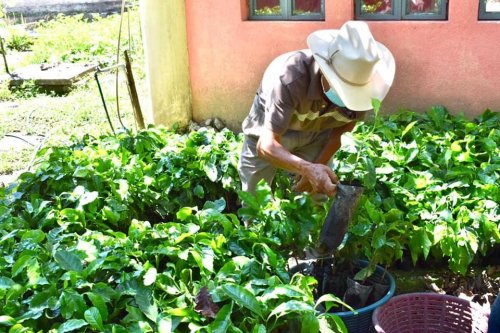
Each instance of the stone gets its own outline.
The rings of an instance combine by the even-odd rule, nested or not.
[[[213,127],[219,131],[220,131],[225,128],[225,126],[224,122],[220,119],[216,117],[216,118],[213,119]]]

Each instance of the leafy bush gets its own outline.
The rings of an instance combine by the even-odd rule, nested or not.
[[[346,331],[338,316],[316,312],[316,303],[339,301],[332,294],[316,301],[313,296],[316,280],[297,274],[291,278],[286,270],[287,252],[281,249],[282,243],[293,241],[294,233],[273,233],[277,223],[268,218],[248,228],[244,227],[237,216],[227,206],[240,185],[235,169],[242,139],[226,129],[219,133],[204,129],[187,134],[179,134],[161,129],[151,128],[132,135],[104,136],[98,139],[87,136],[67,147],[46,148],[42,153],[36,172],[21,175],[18,184],[0,191],[0,292],[1,324],[14,330],[32,332],[38,331],[63,332],[76,331],[127,332],[205,332],[246,331],[261,332],[287,326],[293,322],[307,326],[309,332],[318,332],[320,326],[335,332]],[[262,185],[260,192],[271,194],[270,188]],[[304,201],[289,206],[304,207]]]
[[[316,310],[318,303],[326,302],[328,307],[341,301],[330,294],[316,300],[314,294],[317,281],[312,277],[287,273],[287,258],[315,242],[328,205],[315,206],[307,195],[295,195],[290,189],[290,178],[284,173],[278,175],[274,190],[264,183],[259,185],[255,197],[239,191],[239,199],[246,203],[241,208],[235,195],[240,186],[236,169],[242,137],[227,130],[220,132],[204,129],[184,135],[159,128],[150,128],[132,135],[127,133],[97,138],[87,136],[66,147],[49,147],[41,151],[36,171],[21,175],[18,182],[0,192],[0,324],[13,331],[36,332],[102,331],[107,332],[227,332],[266,332],[296,324],[309,332],[328,331],[345,332],[345,327],[338,317],[330,313],[322,314]],[[375,264],[391,264],[409,251],[414,261],[433,257],[448,259],[452,270],[463,273],[475,258],[485,255],[499,243],[499,114],[488,111],[474,121],[452,116],[444,108],[434,108],[424,115],[406,111],[359,125],[346,139],[335,160],[336,170],[342,181],[357,179],[367,188],[338,257],[365,256],[372,264],[362,273],[367,275]]]
[[[28,33],[28,32],[23,29],[17,29],[11,28],[9,30],[9,34],[5,44],[8,49],[18,51],[30,51],[34,43],[34,39]]]
[[[38,36],[33,45],[33,53],[29,60],[32,63],[42,63],[71,62],[100,63],[104,65],[109,65],[116,61],[117,44],[118,40],[120,15],[112,15],[105,18],[95,15],[90,20],[79,14],[80,15],[69,16],[59,15],[55,20],[51,20],[40,24],[36,29]],[[130,17],[131,37],[140,37],[140,28],[137,11],[130,11]],[[133,40],[129,40],[128,35],[124,30],[121,37],[121,50],[124,51]],[[137,50],[136,56],[142,57],[142,45],[138,40],[133,45]],[[124,15],[124,25],[127,26],[127,14]]]
[[[500,242],[500,190],[499,185],[500,171],[500,114],[489,111],[472,121],[460,116],[452,116],[443,107],[435,107],[423,115],[406,110],[394,115],[375,118],[374,122],[361,124],[348,139],[336,156],[335,168],[342,180],[351,179],[361,180],[366,189],[359,207],[355,222],[351,227],[343,255],[365,255],[374,263],[389,265],[402,258],[404,252],[408,250],[414,263],[431,255],[438,259],[448,259],[450,268],[455,272],[464,274],[475,258],[486,256],[491,249]]]

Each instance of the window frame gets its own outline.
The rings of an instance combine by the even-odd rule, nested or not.
[[[487,12],[486,9],[486,0],[479,0],[479,5],[478,20],[484,21],[493,20],[500,20],[500,12]]]
[[[403,20],[447,20],[448,6],[448,0],[442,0],[440,6],[440,13],[436,14],[432,13],[425,13],[419,14],[417,13],[407,14],[408,0],[403,0],[403,5],[401,9],[402,19]]]
[[[390,21],[408,21],[412,20],[421,21],[444,21],[448,20],[448,0],[442,0],[440,9],[442,13],[436,14],[429,14],[425,13],[421,14],[416,13],[406,14],[407,10],[408,0],[392,0],[392,14],[383,14],[379,13],[369,14],[361,12],[361,0],[355,0],[355,19],[360,20],[367,20]]]
[[[355,0],[355,18],[358,20],[362,19],[363,20],[388,20],[386,21],[395,20],[401,20],[400,15],[397,14],[398,12],[401,13],[401,4],[400,0],[392,0],[392,14],[383,13],[362,13],[361,8],[362,7],[361,0]]]
[[[292,10],[294,7],[296,0],[279,0],[282,15],[255,15],[256,5],[256,0],[249,0],[249,20],[256,21],[325,21],[325,4],[326,0],[320,0],[321,4],[321,8],[320,13],[315,14],[301,15],[293,15]]]

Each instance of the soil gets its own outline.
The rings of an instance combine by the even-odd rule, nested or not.
[[[416,292],[434,292],[451,295],[470,300],[481,305],[489,310],[492,304],[500,292],[500,265],[494,265],[478,266],[471,268],[467,274],[463,276],[452,272],[446,265],[432,268],[426,267],[407,269],[395,267],[388,269],[396,280],[396,295],[405,293]]]

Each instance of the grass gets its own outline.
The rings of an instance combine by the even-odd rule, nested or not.
[[[45,145],[63,145],[85,134],[97,136],[111,131],[94,76],[90,75],[69,93],[64,95],[41,93],[36,85],[29,82],[21,89],[14,91],[8,89],[6,82],[0,84],[0,140],[8,134],[21,135],[35,135],[43,137]],[[7,52],[10,71],[15,73],[15,69],[30,64],[38,64],[44,62],[68,62],[101,63],[103,67],[113,64],[116,59],[116,52],[120,19],[119,15],[114,15],[104,18],[95,17],[91,22],[80,15],[73,17],[60,17],[54,21],[38,24],[33,33],[38,36],[34,41],[31,52],[20,52],[12,50]],[[140,36],[139,16],[137,11],[130,11],[131,39],[135,48],[132,52],[134,76],[142,106],[145,106],[146,93],[143,66],[143,59]],[[0,175],[11,174],[26,168],[35,151],[35,147],[29,149],[0,151]],[[121,125],[116,110],[116,76],[114,72],[99,73],[99,78],[114,128],[118,129]],[[119,104],[121,119],[125,127],[135,130],[135,122],[123,71],[120,71],[118,83],[119,91]],[[128,44],[128,21],[125,13],[123,25],[121,51],[125,50]],[[4,74],[4,67],[2,63],[0,77]]]

